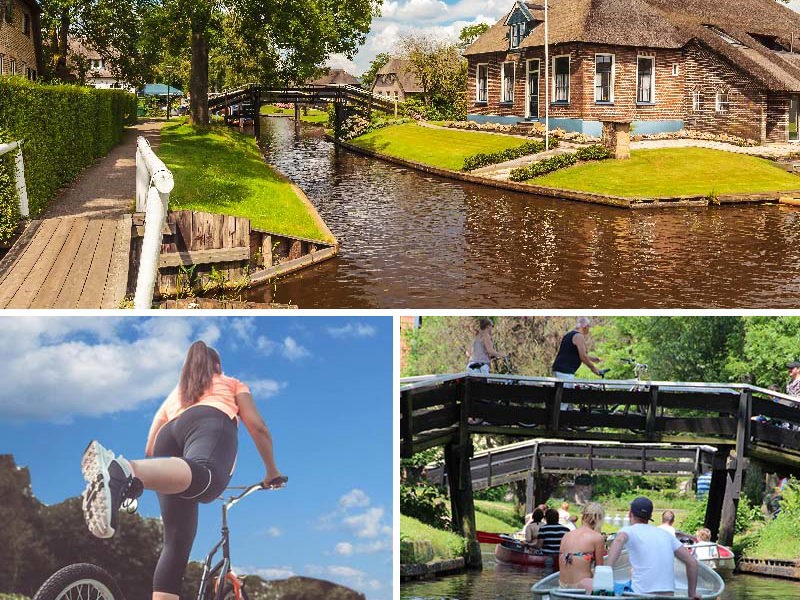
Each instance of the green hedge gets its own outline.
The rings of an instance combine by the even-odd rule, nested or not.
[[[479,153],[465,158],[462,171],[468,171],[494,164],[497,164],[518,158],[528,155],[537,154],[545,150],[545,141],[529,141],[519,146],[492,153]],[[555,138],[550,140],[550,149],[558,148],[558,142]]]
[[[135,123],[137,102],[135,95],[119,90],[98,90],[93,88],[62,85],[39,85],[14,76],[14,78],[0,78],[0,142],[22,140],[26,182],[31,216],[35,218],[43,212],[59,188],[74,180],[80,171],[121,141],[124,125]],[[17,201],[13,178],[6,175],[9,163],[4,160],[0,166],[0,241],[7,241],[17,226],[16,209],[7,205],[10,197]]]
[[[573,153],[568,153],[557,155],[525,167],[514,169],[510,172],[509,180],[519,182],[538,177],[559,169],[574,165],[580,160],[600,160],[611,158],[612,155],[608,149],[599,145],[592,145],[594,146],[583,147]]]

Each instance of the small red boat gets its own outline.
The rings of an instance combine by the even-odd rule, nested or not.
[[[553,569],[554,565],[553,557],[548,555],[541,554],[539,550],[531,550],[524,547],[521,543],[514,540],[510,540],[496,544],[495,549],[495,557],[498,562]]]
[[[477,541],[482,544],[497,544],[502,542],[513,538],[507,534],[485,532],[480,530],[476,532]]]

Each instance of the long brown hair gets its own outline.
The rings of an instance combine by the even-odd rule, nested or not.
[[[218,354],[214,349],[209,347],[202,341],[196,341],[189,348],[182,371],[179,384],[179,395],[182,407],[187,407],[196,403],[208,388],[214,375],[221,373],[221,362]]]

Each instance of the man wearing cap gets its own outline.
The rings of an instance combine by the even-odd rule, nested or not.
[[[631,525],[620,529],[610,547],[605,564],[613,566],[626,546],[632,570],[631,586],[634,593],[672,596],[675,591],[675,581],[673,565],[674,557],[685,563],[689,597],[699,600],[701,596],[696,592],[698,568],[696,560],[675,536],[670,535],[665,531],[649,524],[652,519],[653,505],[647,497],[638,497],[631,502],[629,516]]]
[[[792,361],[787,364],[787,368],[789,371],[790,381],[786,387],[786,394],[788,395],[800,397],[800,361]]]

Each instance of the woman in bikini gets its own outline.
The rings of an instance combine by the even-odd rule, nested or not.
[[[599,503],[591,503],[583,506],[581,527],[564,535],[561,542],[559,560],[560,571],[559,582],[561,588],[582,588],[589,592],[592,588],[593,566],[603,565],[603,557],[605,553],[605,541],[600,532],[604,518],[604,509]]]
[[[141,460],[128,460],[106,449],[96,441],[91,441],[84,454],[81,465],[87,485],[83,495],[83,510],[88,529],[99,538],[111,538],[118,528],[118,511],[125,500],[138,497],[145,488],[158,492],[164,530],[164,546],[154,574],[153,600],[178,600],[185,571],[197,528],[199,503],[210,503],[223,492],[232,475],[237,453],[239,419],[245,424],[263,460],[266,472],[263,482],[265,488],[282,487],[287,481],[275,464],[271,435],[258,410],[247,385],[222,373],[219,355],[200,340],[190,346],[178,385],[164,402],[154,417],[147,440],[145,454],[148,458]]]

